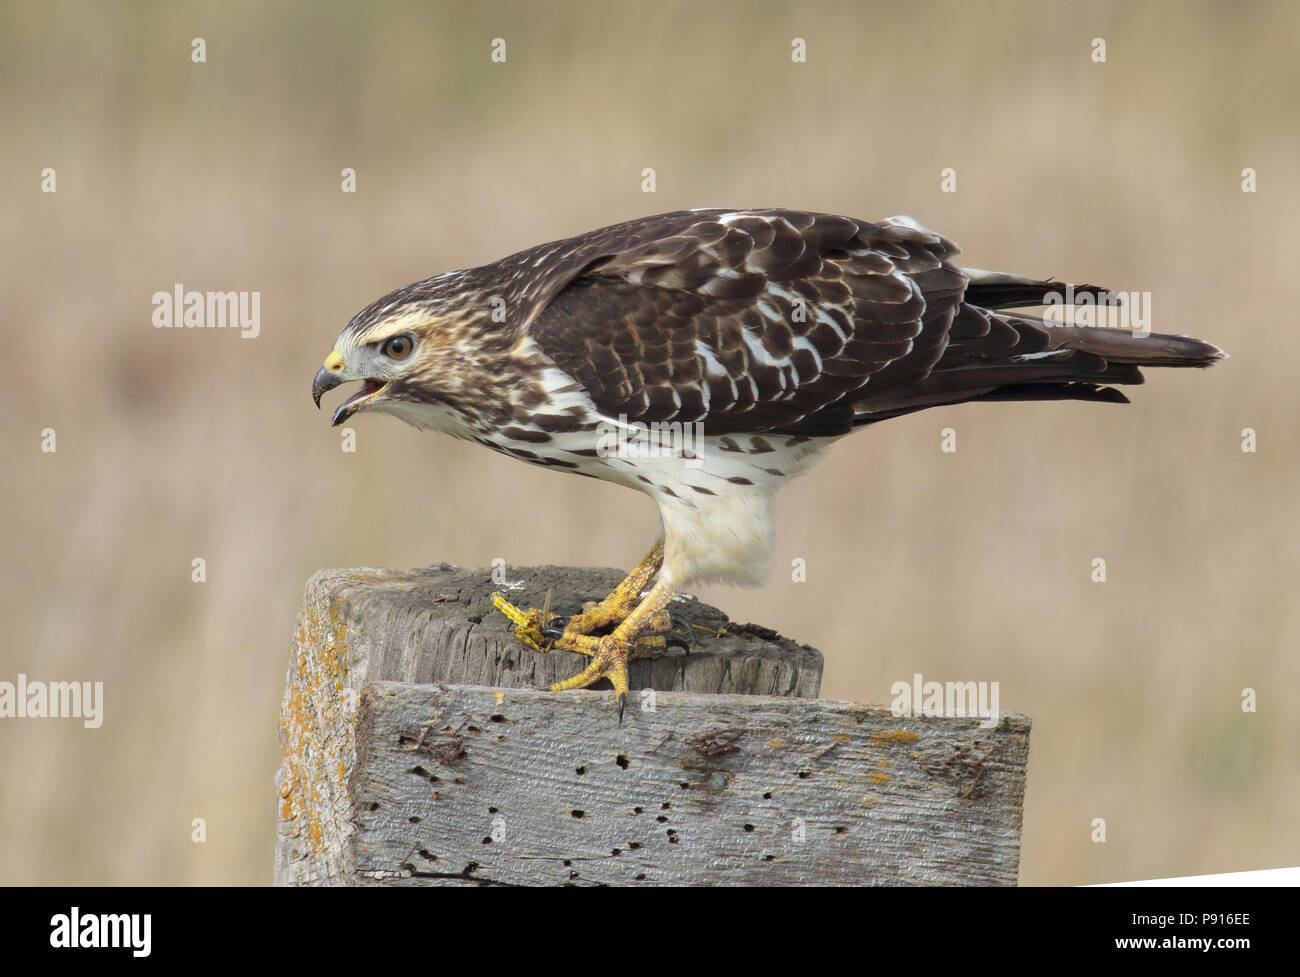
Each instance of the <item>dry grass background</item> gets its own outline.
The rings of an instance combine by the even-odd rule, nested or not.
[[[569,4],[4,4],[0,9],[0,263],[4,404],[0,676],[106,682],[105,725],[91,732],[72,720],[0,721],[0,882],[269,882],[279,706],[290,636],[305,579],[320,566],[561,562],[629,566],[657,525],[649,501],[618,488],[539,470],[381,418],[357,418],[354,456],[309,402],[309,381],[342,324],[368,301],[399,284],[631,216],[692,206],[796,206],[871,218],[907,212],[965,245],[970,264],[1151,291],[1156,329],[1208,337],[1234,357],[1208,373],[1151,372],[1131,405],[971,405],[922,413],[857,434],[782,497],[774,576],[762,591],[703,591],[737,618],[762,621],[825,650],[825,695],[885,703],[896,679],[1000,680],[1002,706],[1035,718],[1021,875],[1023,883],[1074,883],[1299,865],[1297,746],[1300,538],[1296,531],[1296,266],[1300,9],[1288,4]],[[150,294],[178,282],[191,288],[261,290],[262,335],[152,328]],[[1088,581],[1093,556],[1109,560],[1110,583]],[[958,454],[939,453],[941,427],[958,429]],[[507,39],[508,63],[489,63],[489,40]],[[808,39],[808,64],[790,63],[793,36]],[[357,194],[339,192],[340,169],[358,170]],[[1244,426],[1259,430],[1258,454],[1239,450]],[[39,452],[41,428],[57,429],[57,454]],[[957,170],[958,193],[939,192],[940,169]],[[1259,171],[1259,193],[1240,192],[1244,166]],[[193,36],[207,39],[207,64],[189,62]],[[208,560],[208,583],[189,582],[193,557]],[[644,166],[658,169],[658,193],[639,191]],[[1259,690],[1259,713],[1240,712],[1245,686]],[[193,817],[207,818],[208,843],[190,843]],[[45,166],[57,169],[58,193],[38,192]],[[808,583],[789,582],[792,558],[807,560]],[[1107,819],[1109,842],[1090,843],[1094,817]],[[1107,39],[1109,63],[1089,60],[1095,36]]]

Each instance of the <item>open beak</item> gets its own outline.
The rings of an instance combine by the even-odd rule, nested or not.
[[[383,389],[387,382],[371,378],[361,378],[363,382],[361,388],[351,397],[338,406],[331,419],[332,426],[337,426],[346,421],[369,400]],[[315,376],[312,387],[313,398],[318,408],[323,394],[352,379],[340,373],[337,367],[342,365],[340,361],[335,367],[327,360],[326,365],[322,366]]]

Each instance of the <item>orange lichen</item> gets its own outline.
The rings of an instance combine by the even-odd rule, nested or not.
[[[883,785],[892,780],[892,775],[874,771],[866,775],[868,780],[878,785]]]
[[[874,746],[888,747],[915,743],[919,738],[917,733],[907,730],[890,730],[872,734],[871,741]]]
[[[346,762],[354,746],[347,736],[323,742],[322,732],[333,727],[342,709],[345,695],[347,622],[341,617],[339,603],[327,601],[313,592],[308,594],[296,629],[293,669],[283,700],[281,721],[282,759],[280,791],[281,798],[280,817],[286,821],[301,819],[306,823],[305,839],[314,851],[325,850],[324,820],[336,817],[324,798],[336,795],[325,783],[335,762],[340,783],[346,778]],[[321,759],[308,762],[312,756]]]

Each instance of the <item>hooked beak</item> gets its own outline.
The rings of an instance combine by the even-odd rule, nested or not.
[[[312,395],[318,409],[322,395],[340,385],[353,379],[364,379],[363,385],[352,397],[340,404],[332,416],[331,425],[336,427],[346,421],[385,386],[387,382],[371,378],[349,377],[342,373],[343,358],[338,352],[334,352],[326,359],[325,363],[316,373],[312,386]]]
[[[322,395],[338,386],[344,381],[342,377],[327,366],[322,366],[315,376],[312,387],[312,394],[316,405],[319,409]]]

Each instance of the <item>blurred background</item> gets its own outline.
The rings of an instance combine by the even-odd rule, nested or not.
[[[374,297],[417,279],[634,216],[694,206],[787,206],[875,218],[905,212],[962,244],[969,265],[1151,292],[1154,329],[1209,338],[1233,357],[1208,373],[1151,371],[1130,405],[990,404],[932,410],[873,427],[839,444],[826,464],[781,494],[773,579],[763,590],[701,590],[734,618],[770,625],[825,652],[825,696],[887,704],[895,680],[1000,681],[1001,707],[1034,718],[1020,880],[1027,884],[1083,883],[1300,865],[1297,465],[1296,303],[1300,9],[1291,4],[765,3],[0,3],[0,265],[5,421],[0,427],[0,677],[105,682],[104,726],[90,731],[74,720],[0,720],[0,883],[269,883],[273,862],[278,708],[303,584],[318,567],[562,563],[631,566],[653,538],[657,514],[648,499],[616,487],[545,471],[378,416],[357,417],[355,454],[310,402],[309,383],[343,323]],[[152,294],[185,288],[261,292],[261,334],[152,327]],[[940,452],[942,428],[957,430],[957,453]],[[1241,712],[1242,689],[1258,691],[1258,713]],[[357,193],[340,192],[342,168],[355,168]],[[1090,581],[1093,558],[1107,560],[1108,582]],[[807,63],[791,62],[792,38],[806,39]],[[190,842],[195,817],[207,819],[207,843]],[[1107,843],[1091,842],[1092,819],[1106,819]],[[1241,192],[1245,167],[1258,172],[1258,193]],[[193,558],[206,559],[207,583],[191,582]],[[41,452],[42,429],[56,429],[57,452]],[[790,581],[793,559],[807,561],[807,583]],[[207,63],[191,62],[192,38],[204,38]],[[1258,431],[1258,452],[1241,451],[1245,427]],[[657,192],[641,192],[643,168],[656,169]],[[41,192],[43,169],[55,169],[57,193]],[[505,64],[489,58],[496,37],[506,40]],[[956,171],[956,193],[939,188],[946,167]]]

